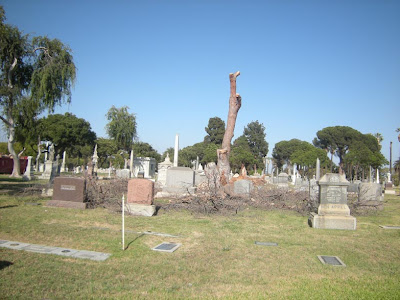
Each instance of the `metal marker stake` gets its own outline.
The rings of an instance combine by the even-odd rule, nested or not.
[[[125,250],[124,243],[124,194],[122,197],[122,250]]]

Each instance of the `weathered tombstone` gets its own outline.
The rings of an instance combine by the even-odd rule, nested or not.
[[[127,203],[125,208],[130,214],[134,215],[149,216],[153,216],[156,210],[155,204],[153,206],[154,194],[154,182],[150,180],[146,179],[139,179],[135,178],[128,181]]]
[[[130,178],[130,170],[128,169],[117,169],[116,172],[116,176],[117,178],[126,179]]]
[[[281,187],[288,187],[288,174],[284,172],[280,172],[282,173],[279,173],[278,178],[278,186]]]
[[[23,176],[23,179],[26,180],[31,180],[35,177],[34,176],[32,165],[32,156],[28,156],[28,160],[25,172]]]
[[[347,188],[349,184],[344,175],[330,173],[326,173],[319,181],[319,201],[318,214],[311,213],[309,220],[313,228],[330,229],[339,229],[356,230],[356,218],[350,215],[350,210],[347,204]]]
[[[244,180],[238,180],[234,182],[234,194],[237,195],[248,197],[249,197],[251,192],[253,189],[253,183],[251,180],[247,180],[243,179]]]
[[[167,173],[166,185],[163,189],[164,192],[180,194],[185,193],[194,193],[195,190],[194,186],[195,180],[195,172],[191,169],[187,167],[173,167],[169,169],[168,168]]]
[[[163,187],[166,183],[167,175],[167,170],[172,167],[173,164],[171,163],[170,158],[168,152],[167,155],[164,161],[164,162],[158,164],[158,171],[157,182],[159,182]]]
[[[355,180],[349,184],[348,189],[348,193],[357,193],[358,195],[359,191],[359,186],[361,182],[360,180]]]
[[[371,182],[368,182],[364,183],[360,183],[359,186],[359,192],[358,198],[359,202],[360,202],[371,205],[377,205],[381,204],[381,201],[383,201],[382,190],[382,186],[378,183]]]
[[[58,177],[54,179],[53,195],[52,200],[47,201],[47,206],[51,206],[72,208],[76,208],[85,209],[87,205],[85,201],[85,178],[62,177]]]

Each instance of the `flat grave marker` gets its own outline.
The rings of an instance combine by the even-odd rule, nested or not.
[[[178,243],[170,243],[164,242],[158,245],[151,249],[155,251],[167,252],[171,253],[178,249],[182,244]]]
[[[335,256],[318,255],[318,257],[322,264],[327,264],[335,266],[341,266],[345,267],[346,265],[341,261],[339,257]]]

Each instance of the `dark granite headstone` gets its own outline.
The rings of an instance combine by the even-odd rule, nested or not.
[[[57,177],[54,181],[53,196],[52,200],[48,201],[47,204],[49,206],[63,207],[74,208],[86,208],[85,197],[85,178],[61,177]]]

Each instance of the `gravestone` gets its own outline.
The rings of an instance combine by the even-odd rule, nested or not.
[[[382,191],[382,187],[379,183],[369,182],[363,182],[359,184],[359,193],[358,198],[359,202],[363,202],[363,203],[368,205],[368,204],[372,205],[381,204],[380,202],[383,201]]]
[[[328,173],[322,177],[318,183],[319,185],[319,201],[318,214],[312,213],[309,219],[310,224],[313,228],[330,229],[339,229],[356,230],[356,218],[350,215],[350,210],[347,204],[347,189],[349,184],[344,175]]]
[[[153,204],[154,196],[154,182],[150,180],[146,179],[140,179],[136,178],[128,181],[127,203],[125,207],[126,212],[127,210],[131,215],[150,216],[154,215],[156,208]]]
[[[54,179],[53,195],[52,200],[47,201],[47,206],[51,206],[73,208],[77,208],[84,209],[87,207],[87,203],[85,201],[85,178],[60,177]]]
[[[158,171],[157,182],[161,184],[161,186],[164,186],[166,184],[167,174],[167,170],[172,167],[173,164],[172,163],[170,160],[169,154],[167,152],[167,155],[164,161],[163,162],[158,164]]]
[[[288,187],[288,174],[284,172],[280,172],[282,173],[279,173],[278,177],[278,181],[277,182],[279,187]]]
[[[30,180],[34,179],[34,174],[32,166],[32,156],[28,156],[28,160],[25,172],[23,175],[23,179],[26,180]]]
[[[244,180],[238,180],[234,182],[234,194],[237,195],[249,197],[251,192],[253,189],[253,183],[251,180],[247,180],[243,179]]]
[[[130,177],[130,170],[128,169],[117,169],[116,172],[116,177],[118,178],[125,179],[129,179]]]
[[[194,193],[195,189],[194,185],[195,181],[195,172],[191,169],[187,167],[173,167],[167,170],[167,176],[166,185],[163,189],[163,193],[164,192],[179,194],[188,193]]]

